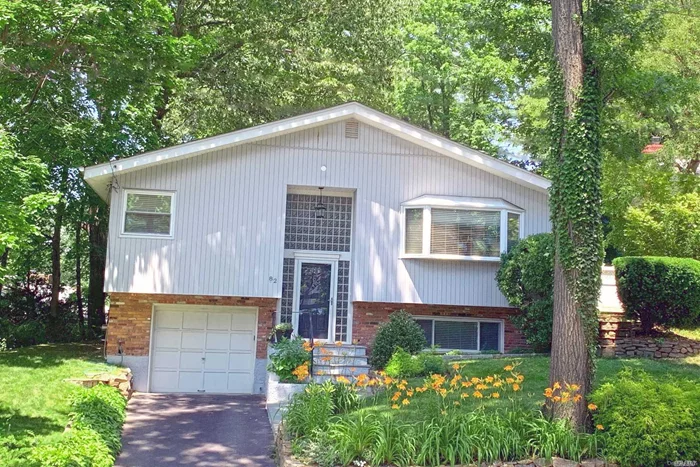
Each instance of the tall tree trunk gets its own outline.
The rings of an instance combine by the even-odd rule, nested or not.
[[[6,247],[3,252],[0,256],[0,269],[2,269],[6,268],[8,262],[9,254],[10,249]],[[0,276],[0,295],[2,292],[3,287],[2,276]]]
[[[53,232],[51,242],[51,262],[52,266],[51,289],[50,316],[52,320],[58,320],[58,313],[61,285],[61,233],[66,205],[63,199],[56,205],[56,211],[54,221]]]
[[[587,426],[586,394],[590,391],[594,365],[592,351],[597,334],[596,304],[591,302],[591,297],[597,297],[598,290],[593,290],[600,281],[600,262],[595,256],[600,249],[598,232],[600,228],[599,207],[600,178],[599,151],[597,140],[598,104],[585,101],[586,71],[584,63],[583,14],[581,0],[552,0],[552,31],[555,57],[561,80],[559,118],[557,141],[553,141],[555,167],[552,188],[552,220],[555,239],[555,251],[552,348],[550,370],[550,385],[578,384],[581,397],[577,402],[559,403],[550,400],[548,407],[553,417],[567,419],[581,431]],[[578,259],[589,256],[590,261],[582,266]],[[594,112],[590,118],[581,118],[582,112]],[[580,183],[581,177],[585,177],[585,183]]]
[[[76,258],[75,262],[76,286],[76,301],[79,325],[81,335],[84,339],[85,333],[85,323],[83,309],[83,305],[82,286],[81,282],[82,278],[81,262],[82,250],[81,243],[82,227],[82,223],[79,219],[75,226],[76,233],[75,240],[75,244]],[[81,213],[82,215],[82,208]]]
[[[104,290],[106,259],[107,236],[106,215],[107,210],[106,206],[101,205],[96,207],[91,208],[92,214],[90,223],[88,228],[89,234],[89,280],[88,303],[88,321],[91,328],[96,332],[100,332],[100,327],[105,324],[105,295]]]

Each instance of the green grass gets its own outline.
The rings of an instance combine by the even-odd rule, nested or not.
[[[689,339],[696,340],[700,341],[700,328],[692,329],[680,329],[674,328],[670,330],[673,332],[673,333]]]
[[[503,366],[513,362],[519,362],[517,369],[525,378],[522,384],[522,390],[517,392],[501,392],[501,398],[497,399],[484,398],[479,400],[471,397],[460,401],[460,410],[468,410],[482,409],[487,411],[499,408],[518,406],[533,410],[540,408],[545,400],[543,393],[549,382],[549,357],[530,357],[526,358],[506,357],[500,358],[459,361],[463,366],[461,373],[467,379],[475,376],[480,378],[495,374],[503,374]],[[694,385],[700,384],[700,355],[676,361],[643,359],[598,359],[594,384],[594,388],[608,380],[614,380],[617,373],[625,367],[646,370],[654,379],[677,381]],[[398,410],[392,410],[385,394],[379,394],[373,398],[366,399],[363,411],[372,412],[388,412],[405,421],[417,421],[425,419],[426,413],[436,410],[436,395],[427,392],[422,394],[415,393],[409,405]],[[423,378],[409,379],[409,386],[415,387],[423,385]],[[468,392],[474,392],[472,387]]]
[[[68,378],[79,378],[90,372],[114,371],[115,367],[104,363],[102,357],[102,347],[98,344],[48,344],[0,352],[0,439],[12,434],[19,439],[34,435],[38,437],[44,437],[63,432],[68,422],[70,407],[70,397],[82,388],[64,380]]]

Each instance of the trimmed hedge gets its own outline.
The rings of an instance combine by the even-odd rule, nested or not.
[[[628,317],[640,320],[644,333],[650,333],[655,325],[686,327],[700,324],[700,261],[688,258],[656,257],[623,257],[614,259],[618,295]]]
[[[625,368],[611,381],[604,384],[593,392],[589,399],[598,407],[593,413],[594,423],[600,426],[605,437],[605,457],[623,466],[644,466],[667,465],[671,461],[694,460],[700,459],[700,392],[695,381],[678,379],[659,381],[643,371]]]
[[[69,467],[79,466],[111,467],[121,449],[121,432],[126,414],[126,400],[116,388],[104,385],[100,385],[80,391],[71,402],[72,409],[71,420],[68,430],[50,437],[37,443],[30,438],[20,441],[13,437],[6,438],[0,441],[0,458],[7,467]]]
[[[514,325],[520,330],[530,346],[537,352],[546,352],[550,350],[552,335],[553,297],[554,243],[552,234],[545,233],[530,236],[518,242],[509,252],[502,255],[500,268],[497,272],[496,279],[499,288],[511,305],[519,309],[520,313],[510,318]]]

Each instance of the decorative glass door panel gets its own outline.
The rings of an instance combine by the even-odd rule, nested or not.
[[[335,282],[335,266],[333,262],[299,261],[297,265],[298,271],[298,287],[294,287],[297,294],[296,301],[298,308],[296,334],[306,338],[310,338],[326,340],[330,339],[330,327],[334,313],[333,309]]]

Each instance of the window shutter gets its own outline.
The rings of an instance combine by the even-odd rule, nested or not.
[[[434,323],[434,344],[446,349],[477,350],[477,342],[478,328],[479,323],[475,322],[445,321],[436,321]]]
[[[405,209],[405,236],[405,254],[422,254],[423,232],[423,208]]]
[[[432,208],[430,253],[466,256],[479,256],[496,257],[500,256],[500,211],[480,211],[440,209]]]

